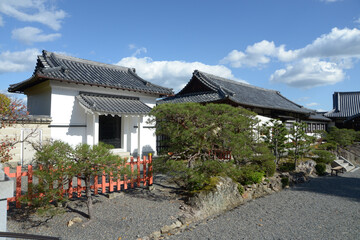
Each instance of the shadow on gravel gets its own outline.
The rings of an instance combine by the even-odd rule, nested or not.
[[[301,183],[291,190],[298,191],[306,191],[335,196],[340,197],[347,198],[351,200],[359,202],[360,200],[360,178],[349,177],[341,176],[326,176],[324,177],[312,178],[309,182],[302,184]]]
[[[19,222],[23,224],[23,228],[27,230],[36,227],[42,226],[47,224],[53,217],[54,216],[37,217],[33,218],[31,216],[35,215],[33,209],[31,209],[27,207],[18,209],[15,207],[8,211],[8,217],[12,220]]]
[[[142,198],[153,201],[165,201],[174,200],[178,199],[182,197],[183,192],[175,183],[171,181],[171,178],[165,175],[161,174],[158,174],[154,176],[154,182],[149,191],[149,187],[140,187],[124,191],[124,193],[133,197],[140,198]]]

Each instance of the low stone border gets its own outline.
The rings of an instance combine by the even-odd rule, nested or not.
[[[295,184],[306,182],[308,179],[310,172],[299,172],[295,173],[281,173],[269,178],[265,178],[261,183],[244,186],[244,191],[242,195],[239,193],[238,184],[229,178],[219,177],[219,181],[215,190],[207,192],[201,192],[188,199],[187,206],[182,206],[179,208],[185,212],[182,215],[178,217],[176,221],[170,225],[166,225],[159,230],[154,232],[149,235],[138,239],[139,240],[153,240],[162,239],[169,235],[174,235],[188,228],[190,224],[204,220],[210,217],[216,216],[226,211],[230,210],[251,200],[271,194],[281,191],[283,189],[282,182],[282,178],[288,178],[291,186]],[[284,186],[284,188],[288,188],[290,186]]]

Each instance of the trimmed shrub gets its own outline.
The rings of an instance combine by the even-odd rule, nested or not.
[[[313,153],[319,157],[314,157],[314,161],[318,162],[316,163],[321,163],[330,164],[336,159],[335,155],[330,152],[329,152],[325,150],[314,150]]]
[[[189,168],[186,161],[170,160],[164,162],[159,159],[156,161],[159,163],[163,162],[162,171],[168,175],[172,176],[174,180],[178,185],[182,187],[190,193],[193,193],[204,190],[206,191],[210,191],[215,188],[218,181],[218,176],[228,177],[232,178],[234,181],[238,181],[241,175],[240,170],[236,165],[231,162],[223,162],[215,160],[207,160],[203,161],[199,160],[195,162],[193,167]]]
[[[326,171],[326,164],[324,163],[319,163],[315,166],[316,172],[317,170],[318,175],[322,176],[325,175]]]
[[[336,144],[332,143],[322,143],[324,144],[320,144],[318,147],[318,149],[323,150],[333,151],[336,150]]]
[[[287,172],[294,171],[295,169],[295,164],[292,162],[285,162],[279,165],[279,171],[283,172]]]
[[[246,165],[241,168],[241,173],[239,181],[242,185],[246,185],[256,183],[260,183],[265,175],[265,174],[262,170],[261,172],[260,166],[256,165]]]
[[[283,188],[289,185],[289,178],[287,177],[282,177],[281,180],[282,186]]]
[[[265,161],[261,163],[261,167],[264,172],[265,172],[267,177],[269,177],[273,176],[276,170],[276,165],[273,160],[267,160],[269,161]]]

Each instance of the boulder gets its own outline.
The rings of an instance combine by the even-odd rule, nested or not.
[[[238,184],[231,179],[227,177],[219,177],[218,183],[215,188],[211,191],[202,191],[198,193],[194,196],[189,199],[188,204],[195,209],[194,213],[194,217],[198,219],[203,219],[209,216],[214,215],[220,214],[220,213],[233,208],[239,205],[245,201],[239,192],[238,188]]]
[[[303,172],[308,175],[310,175],[315,174],[315,170],[316,162],[313,160],[308,160],[304,162],[301,162],[298,166],[298,171]]]

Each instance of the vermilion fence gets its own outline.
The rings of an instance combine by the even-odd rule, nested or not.
[[[148,159],[144,156],[142,159],[138,157],[135,162],[132,156],[129,161],[124,164],[130,167],[131,172],[130,176],[124,175],[122,179],[119,177],[115,181],[110,177],[104,174],[103,175],[94,177],[94,182],[91,186],[94,195],[96,195],[100,192],[102,193],[125,190],[131,188],[140,187],[142,182],[143,186],[154,184],[153,183],[152,157],[150,153]],[[22,171],[22,166],[17,166],[16,171],[11,173],[9,167],[5,167],[4,170],[5,174],[10,178],[14,178],[16,183],[16,192],[14,197],[7,199],[8,204],[7,208],[9,209],[9,202],[16,202],[16,208],[20,208],[21,204],[20,200],[27,192],[31,197],[33,182],[33,169],[32,165],[28,165],[27,171]],[[85,186],[82,186],[82,181],[78,176],[70,180],[67,189],[63,189],[63,195],[67,194],[69,198],[72,198],[74,194],[78,197],[82,196],[83,191],[85,191]],[[22,177],[27,177],[27,184],[26,189],[22,188]],[[101,180],[99,184],[99,179]]]
[[[232,154],[231,156],[231,151],[214,150],[213,150],[211,150],[213,151],[209,153],[215,158],[222,160],[231,160]]]

